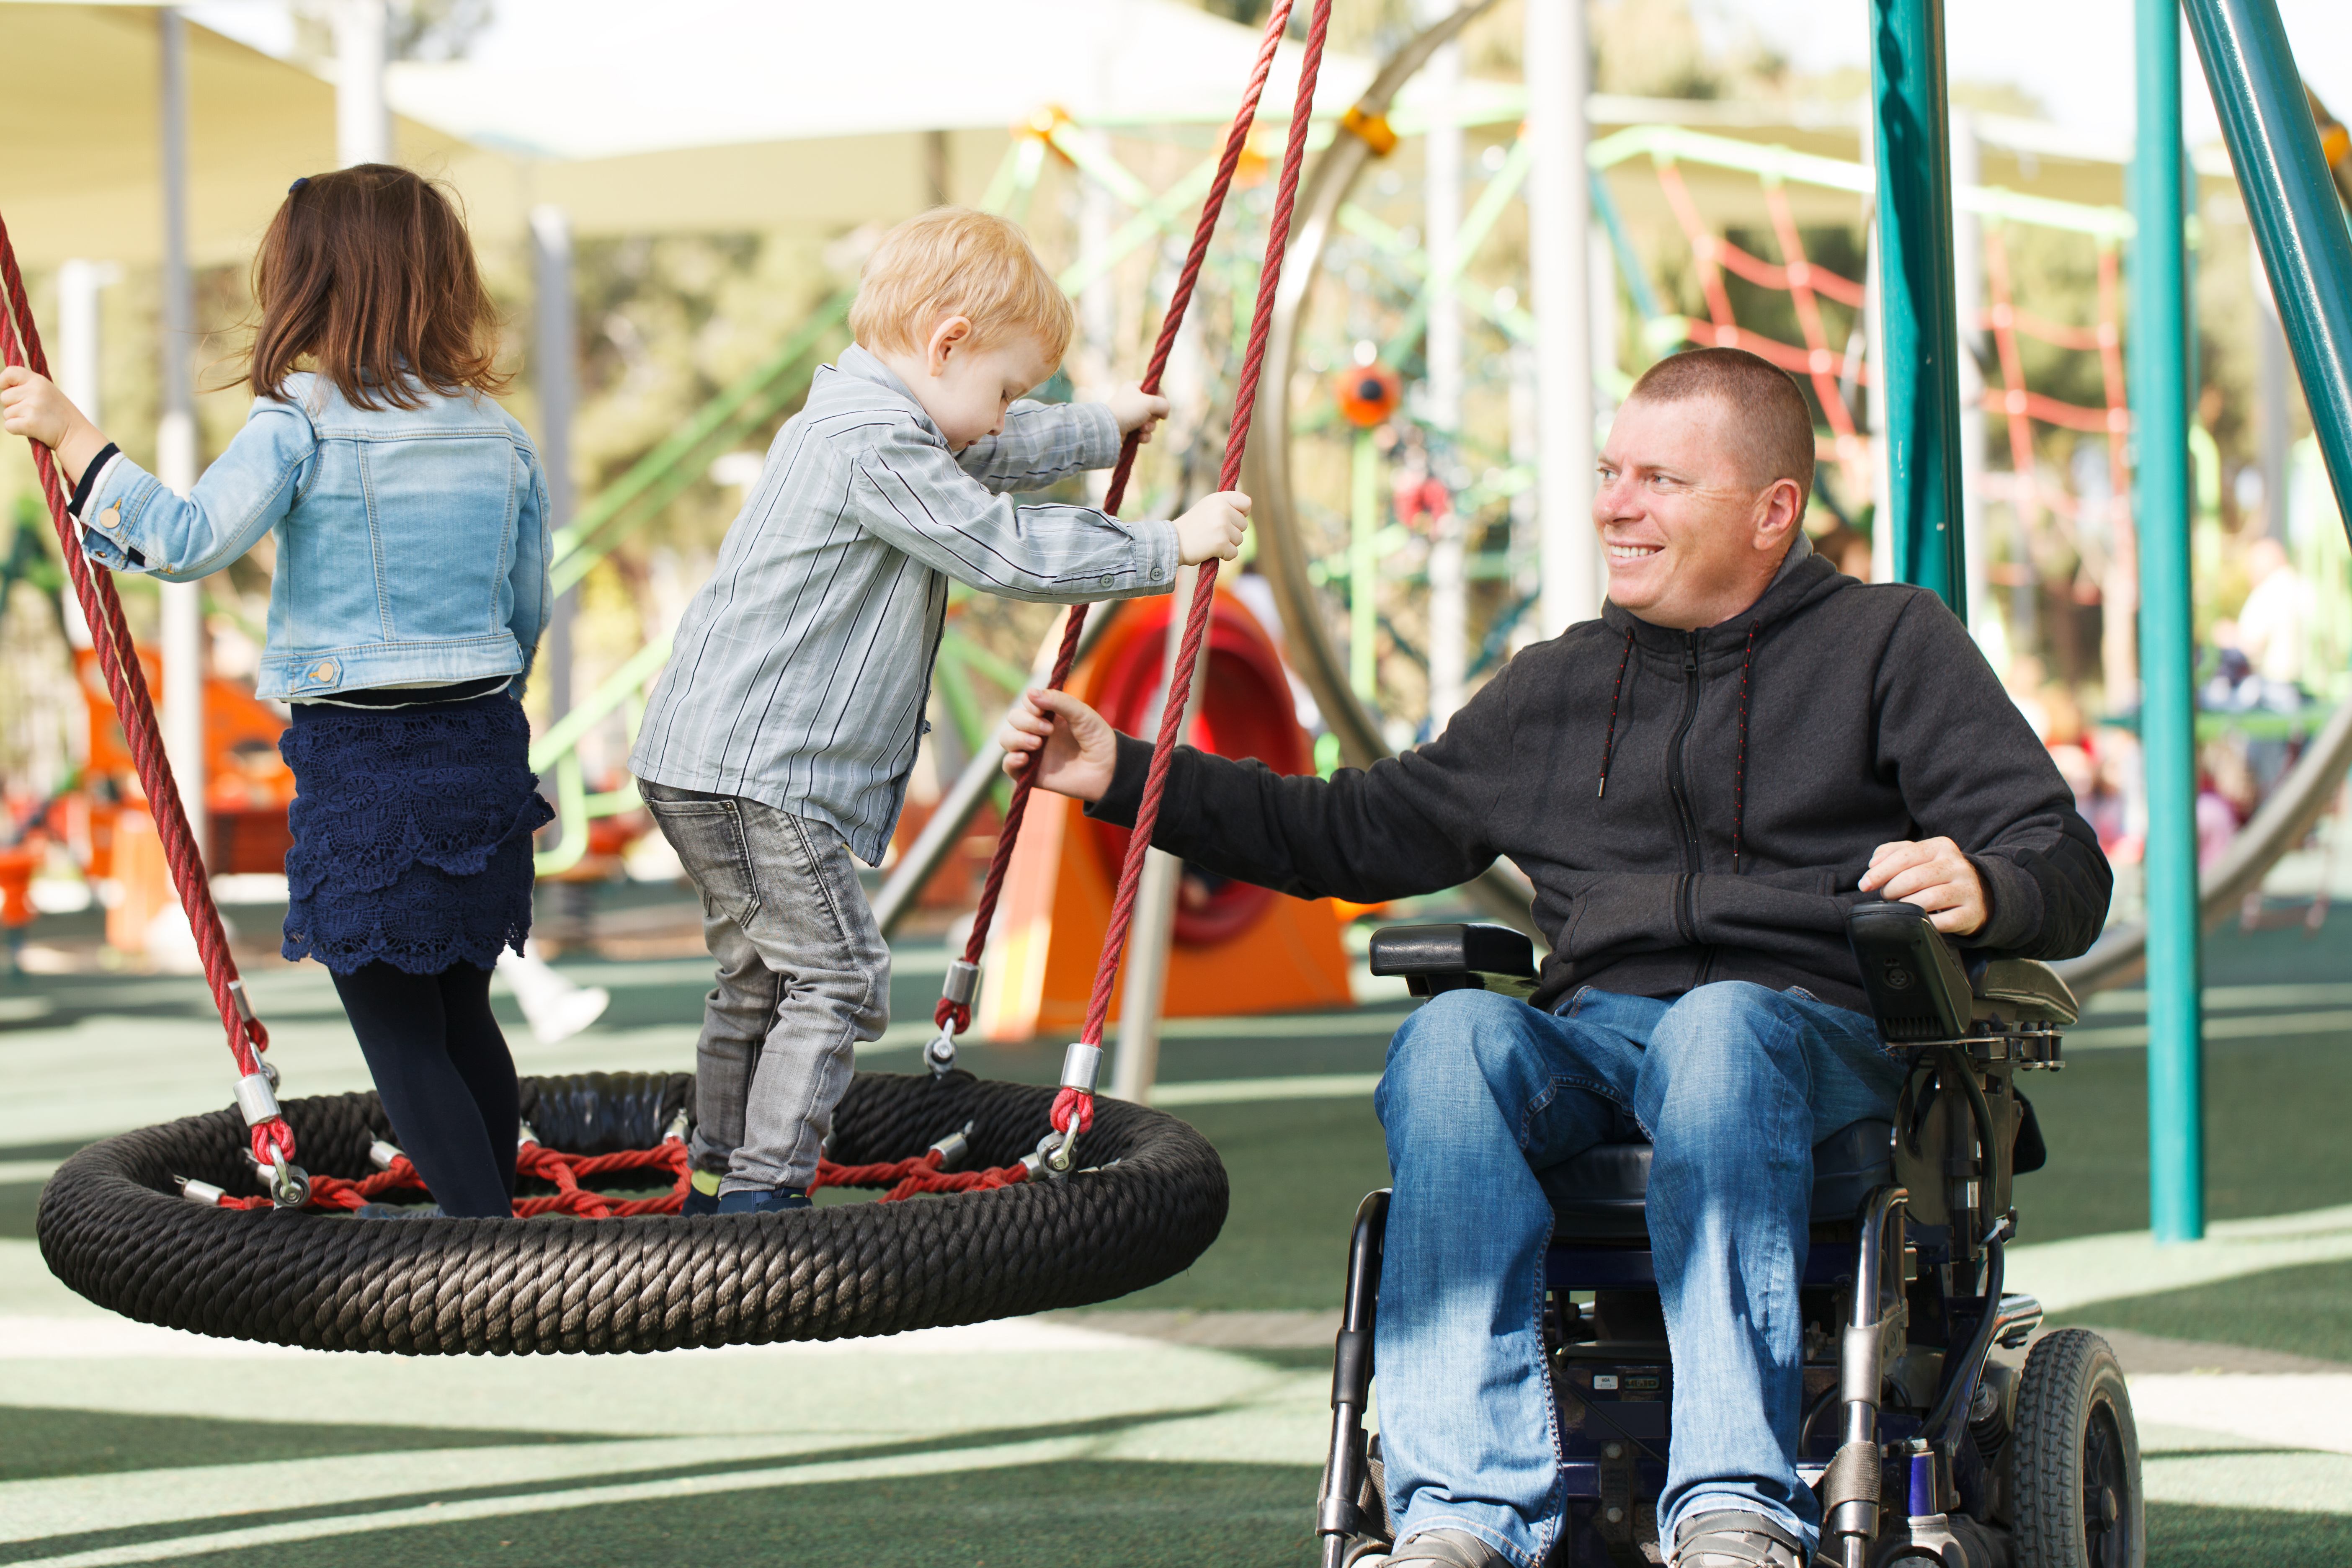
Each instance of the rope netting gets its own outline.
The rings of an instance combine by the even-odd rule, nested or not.
[[[1652,324],[1688,343],[1741,348],[1809,380],[1831,428],[1821,456],[1840,464],[1851,495],[1870,494],[1871,437],[1858,428],[1849,402],[1853,388],[1872,384],[1873,369],[1860,357],[1858,331],[1842,350],[1833,350],[1821,308],[1823,297],[1859,313],[1865,306],[1866,286],[1809,258],[1781,178],[1760,180],[1780,261],[1769,260],[1740,247],[1703,217],[1673,156],[1654,154],[1656,178],[1691,253],[1708,319],[1661,316]],[[2108,437],[2111,516],[2128,527],[2127,443],[2130,420],[2122,363],[2117,245],[2107,236],[2097,239],[2097,319],[2089,326],[2070,325],[2023,310],[2015,303],[2008,245],[2000,224],[1986,224],[1982,242],[1988,300],[1983,308],[1963,301],[1963,327],[1990,334],[1997,360],[1987,371],[1981,406],[2007,422],[2011,469],[1985,473],[1987,498],[2010,501],[2026,517],[2038,508],[2073,523],[2083,510],[2077,496],[2038,477],[2033,426],[2036,423]],[[2105,403],[2089,407],[2034,391],[2028,385],[2021,343],[2021,339],[2100,355]],[[1723,276],[1727,271],[1759,288],[1789,294],[1804,342],[1790,343],[1739,323]]]
[[[192,1183],[187,1196],[221,1207],[304,1206],[352,1210],[390,1194],[425,1192],[413,1163],[387,1145],[378,1174],[354,1181],[323,1175],[311,1179],[291,1164],[295,1140],[274,1100],[275,1075],[259,1056],[268,1039],[244,994],[161,741],[158,722],[110,574],[90,572],[52,454],[36,441],[34,456],[52,520],[166,854],[239,1070],[237,1100],[250,1125],[254,1163],[275,1175],[271,1197],[236,1197]],[[1078,1134],[1090,1130],[1100,1043],[1142,869],[1213,599],[1217,561],[1202,563],[1150,773],[1102,952],[1085,1030],[1070,1055],[1050,1117],[1060,1142],[1050,1156],[1055,1174],[1069,1169]],[[547,1149],[528,1134],[518,1149],[518,1177],[547,1181],[557,1192],[517,1200],[518,1216],[559,1213],[591,1218],[677,1213],[692,1181],[682,1126],[654,1148],[587,1156]],[[1329,21],[1329,0],[1317,0],[1306,44],[1260,281],[1221,468],[1219,489],[1238,485],[1308,136],[1313,100]],[[1276,0],[1141,384],[1150,393],[1160,386],[1290,17],[1292,0]],[[1024,1181],[1048,1157],[1045,1150],[1013,1165],[959,1173],[950,1140],[908,1160],[849,1167],[823,1160],[810,1191],[830,1186],[887,1187],[884,1203],[924,1194],[995,1189]],[[953,1034],[969,1026],[971,987],[1034,781],[1017,779],[965,952],[934,1015],[942,1033],[929,1058],[938,1073],[953,1061]],[[0,281],[7,295],[6,359],[45,375],[48,371],[15,253],[0,221]],[[583,1186],[583,1180],[631,1172],[667,1173],[670,1189],[653,1196],[620,1198]],[[1049,682],[1066,683],[1080,644],[1087,607],[1070,609]],[[1115,514],[1122,501],[1140,440],[1132,432],[1123,445],[1103,505]]]

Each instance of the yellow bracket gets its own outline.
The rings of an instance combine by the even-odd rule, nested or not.
[[[1367,114],[1360,106],[1351,106],[1343,114],[1340,121],[1341,128],[1358,136],[1368,144],[1374,155],[1385,157],[1396,148],[1400,139],[1385,114]]]

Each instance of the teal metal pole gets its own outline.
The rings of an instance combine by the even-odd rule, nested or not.
[[[1941,0],[1870,0],[1884,354],[1877,368],[1885,378],[1891,515],[1876,525],[1892,528],[1894,566],[1899,580],[1929,587],[1966,618],[1958,362],[1959,350],[1954,278],[1949,143]]]
[[[2151,1226],[2158,1242],[2196,1241],[2204,1235],[2201,1003],[2195,792],[2185,161],[2182,152],[2180,26],[2175,0],[2136,0],[2137,133],[2130,178],[2137,232],[2132,249],[2130,366],[2141,598],[2142,739],[2149,816],[2146,850],[2147,1051]]]
[[[2186,9],[2326,466],[2348,533],[2352,529],[2352,237],[2319,145],[2303,84],[2273,0],[2187,0]]]

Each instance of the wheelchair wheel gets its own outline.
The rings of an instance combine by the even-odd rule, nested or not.
[[[2143,1568],[2147,1558],[2139,1446],[2124,1374],[2110,1345],[2090,1331],[2074,1329],[2051,1333],[2036,1342],[2024,1366],[2019,1395],[2013,1465],[2019,1568]]]

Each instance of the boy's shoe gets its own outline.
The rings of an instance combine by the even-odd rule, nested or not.
[[[719,1214],[719,1186],[722,1178],[719,1173],[697,1170],[691,1173],[689,1188],[682,1203],[681,1215],[687,1217],[708,1216]]]
[[[750,1215],[773,1213],[809,1208],[814,1205],[803,1188],[781,1187],[772,1189],[747,1189],[724,1194],[719,1196],[716,1212],[720,1215]]]
[[[414,1207],[370,1201],[352,1211],[353,1217],[363,1219],[414,1219],[447,1217],[438,1205]]]

